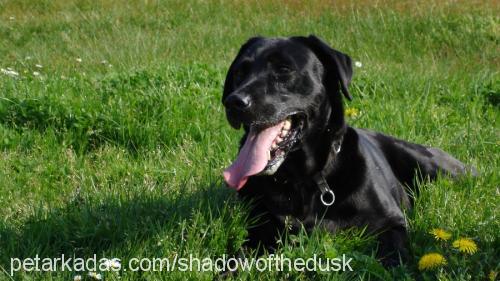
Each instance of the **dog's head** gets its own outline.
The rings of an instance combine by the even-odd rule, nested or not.
[[[348,88],[352,75],[351,59],[347,55],[335,50],[314,35],[307,37],[273,38],[254,37],[244,44],[230,67],[226,78],[222,100],[225,107],[228,121],[236,130],[242,125],[246,132],[244,143],[236,160],[224,173],[225,181],[233,188],[240,189],[246,182],[248,177],[254,175],[270,175],[275,173],[290,153],[300,149],[306,144],[308,139],[329,136],[344,128],[344,123],[341,93],[347,98],[351,99]]]

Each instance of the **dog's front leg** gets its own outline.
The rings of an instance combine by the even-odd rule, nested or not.
[[[278,221],[272,216],[262,208],[255,206],[252,210],[250,214],[250,224],[247,230],[248,232],[248,238],[244,245],[249,248],[257,250],[259,256],[266,250],[272,253],[276,248],[278,239],[281,233],[280,225]]]
[[[379,234],[378,238],[379,244],[377,255],[380,260],[385,267],[390,267],[397,266],[401,264],[405,263],[409,256],[408,249],[408,238],[406,228],[403,226],[396,226],[390,228]]]

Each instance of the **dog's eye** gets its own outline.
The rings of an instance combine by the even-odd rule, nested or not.
[[[236,72],[234,76],[234,82],[237,86],[238,85],[242,82],[245,75],[245,73],[243,71],[240,70],[236,71]]]
[[[289,73],[293,72],[293,68],[292,70],[289,66],[285,65],[278,65],[276,68],[276,72],[279,74],[291,74]]]
[[[249,63],[245,62],[242,62],[235,72],[234,77],[234,81],[235,85],[239,85],[244,79],[248,72],[250,67]]]

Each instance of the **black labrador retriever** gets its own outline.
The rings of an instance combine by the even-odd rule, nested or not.
[[[422,179],[435,179],[440,173],[457,176],[466,172],[465,165],[441,150],[407,142],[379,133],[350,127],[345,123],[342,96],[351,99],[348,88],[353,72],[350,57],[330,47],[323,41],[312,35],[307,37],[273,38],[254,37],[243,45],[229,69],[225,82],[222,99],[230,125],[237,129],[242,125],[245,131],[237,158],[223,173],[226,183],[237,191],[242,198],[251,199],[253,208],[250,215],[258,220],[257,225],[249,229],[248,245],[254,247],[263,246],[273,250],[277,237],[287,228],[293,232],[303,227],[308,231],[317,226],[323,227],[331,231],[353,227],[366,227],[369,232],[377,234],[379,244],[378,255],[386,266],[396,265],[408,256],[406,223],[402,208],[410,207],[411,199],[405,188],[414,188],[416,176]]]

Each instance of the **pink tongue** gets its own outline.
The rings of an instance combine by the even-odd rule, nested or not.
[[[273,140],[277,137],[280,132],[284,122],[281,123],[258,132],[252,128],[248,135],[245,143],[241,149],[237,158],[223,173],[224,179],[229,186],[237,190],[241,189],[245,184],[250,176],[260,173],[266,166],[268,162],[268,152],[272,144]]]

